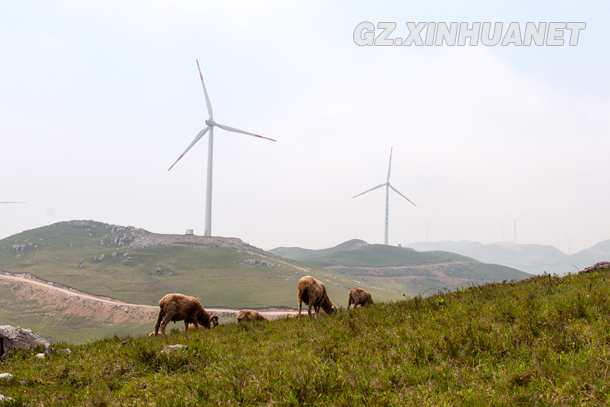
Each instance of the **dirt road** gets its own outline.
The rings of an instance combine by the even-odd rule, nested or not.
[[[14,292],[19,299],[28,300],[35,299],[42,307],[54,311],[50,313],[56,313],[58,309],[66,313],[111,323],[132,322],[144,322],[156,320],[158,314],[159,306],[154,306],[129,303],[115,299],[85,293],[72,288],[39,279],[30,274],[14,274],[2,271],[0,275],[0,284],[12,285]],[[266,309],[258,311],[270,319],[277,319],[289,315],[297,315],[297,310]],[[211,313],[227,316],[235,315],[241,310],[225,308],[207,308],[204,304],[205,309]]]

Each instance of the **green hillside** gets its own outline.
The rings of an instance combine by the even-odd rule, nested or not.
[[[132,303],[156,306],[160,298],[167,293],[176,292],[198,297],[205,308],[296,308],[296,285],[302,276],[311,275],[325,283],[330,297],[339,306],[347,307],[347,293],[351,288],[360,287],[371,293],[376,302],[399,300],[403,295],[429,295],[439,290],[489,282],[524,278],[525,274],[511,268],[484,264],[464,256],[443,252],[420,253],[413,250],[383,245],[370,245],[360,240],[352,240],[332,248],[315,252],[315,256],[303,261],[290,260],[254,247],[235,238],[228,238],[155,234],[139,229],[106,224],[92,221],[70,221],[55,224],[23,232],[0,241],[0,269],[12,273],[28,273],[40,279],[73,288],[84,292]],[[128,332],[145,333],[151,325],[107,321],[103,324],[92,317],[88,319],[72,313],[56,302],[50,304],[37,295],[12,301],[7,298],[14,288],[0,285],[0,323],[20,324],[58,340],[80,341]]]
[[[359,248],[355,250],[343,251],[337,251],[331,254],[324,255],[317,257],[308,259],[306,262],[324,267],[339,264],[346,266],[367,267],[380,267],[409,265],[432,264],[456,261],[471,263],[478,263],[478,261],[468,257],[450,253],[442,252],[417,252],[417,251],[393,246],[377,244],[371,244]]]
[[[89,293],[106,296],[137,304],[157,305],[158,300],[169,291],[200,297],[203,306],[238,308],[296,307],[296,286],[301,276],[309,274],[324,281],[329,280],[327,286],[331,297],[346,298],[352,284],[340,274],[294,261],[283,259],[242,242],[240,247],[202,247],[196,244],[151,245],[147,247],[120,247],[111,243],[117,236],[121,237],[141,233],[132,228],[112,235],[112,225],[89,221],[86,227],[73,226],[77,222],[63,222],[27,231],[0,241],[0,269],[16,273],[30,273],[42,279],[59,283]],[[380,290],[377,295],[388,300],[397,298],[396,294]],[[105,255],[102,262],[94,263],[93,259]],[[22,252],[15,249],[14,245],[25,246]],[[247,261],[259,261],[258,265],[247,264]],[[157,264],[161,270],[157,273]]]
[[[331,248],[315,250],[296,247],[281,247],[270,250],[270,253],[289,259],[298,260],[303,260],[320,257],[343,251],[353,250],[363,245],[367,245],[367,243],[358,239],[353,239]]]
[[[209,330],[186,334],[176,333],[166,337],[112,338],[83,345],[70,346],[71,354],[56,353],[42,360],[33,355],[40,350],[18,352],[0,361],[0,371],[12,373],[14,380],[0,382],[0,393],[14,399],[13,405],[79,406],[142,405],[172,406],[179,405],[232,406],[241,405],[316,406],[509,406],[528,405],[553,406],[584,405],[601,406],[610,404],[610,385],[607,380],[610,324],[610,269],[597,272],[560,277],[538,276],[516,282],[490,284],[361,308],[315,321],[288,319],[243,325],[231,323]],[[185,349],[162,353],[166,345],[185,344]],[[55,348],[64,349],[67,344],[57,343]]]
[[[509,267],[491,264],[485,264],[472,258],[458,254],[440,251],[422,252],[407,248],[376,244],[368,244],[360,240],[351,240],[333,248],[315,251],[299,252],[296,247],[288,251],[281,248],[273,249],[273,253],[284,253],[284,256],[308,256],[304,262],[349,276],[360,283],[385,289],[402,291],[409,295],[426,294],[439,290],[503,280],[520,280],[531,275]]]

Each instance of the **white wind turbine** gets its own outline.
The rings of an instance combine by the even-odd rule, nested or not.
[[[199,64],[197,59],[197,64],[202,84],[209,116],[209,119],[204,122],[208,125],[199,132],[193,141],[168,170],[171,170],[180,159],[209,131],[207,171],[206,200],[205,229],[204,236],[211,236],[211,217],[212,195],[213,154],[213,143],[214,127],[218,127],[225,130],[244,134],[272,141],[277,141],[272,139],[224,125],[215,122],[213,118],[213,113],[211,103],[204,83]]]
[[[429,224],[430,219],[426,220],[428,221],[418,221],[426,224],[426,243],[428,243],[428,231],[432,229],[431,228]]]
[[[405,196],[392,186],[390,183],[391,161],[392,157],[392,147],[391,150],[389,165],[388,174],[386,183],[376,186],[360,194],[353,197],[353,199],[357,197],[384,186],[386,187],[386,195],[385,218],[385,233],[384,244],[388,246],[388,226],[389,204],[389,190],[390,188],[415,206],[417,206]]]
[[[527,215],[524,215],[516,220],[506,215],[505,216],[510,219],[514,222],[514,243],[516,243],[516,229],[517,221],[518,221],[525,217]]]

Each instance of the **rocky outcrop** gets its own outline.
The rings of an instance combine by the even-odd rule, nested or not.
[[[253,259],[247,259],[243,261],[245,264],[259,266],[264,266],[270,268],[275,268],[282,267],[282,265],[277,265],[263,260]]]
[[[19,327],[15,327],[7,325],[0,325],[0,355],[3,356],[7,355],[11,351],[35,347],[39,345],[44,345],[46,354],[49,354],[55,350],[48,341],[32,332],[30,329],[26,329]]]
[[[605,269],[609,269],[610,267],[610,262],[606,261],[602,262],[599,262],[592,266],[586,268],[578,272],[581,273],[586,273],[600,270]]]

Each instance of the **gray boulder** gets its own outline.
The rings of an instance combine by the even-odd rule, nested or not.
[[[11,351],[35,347],[42,344],[45,348],[45,353],[49,354],[53,352],[54,350],[50,343],[40,336],[34,333],[30,329],[26,329],[19,327],[15,327],[7,325],[0,325],[0,356],[5,356]]]

